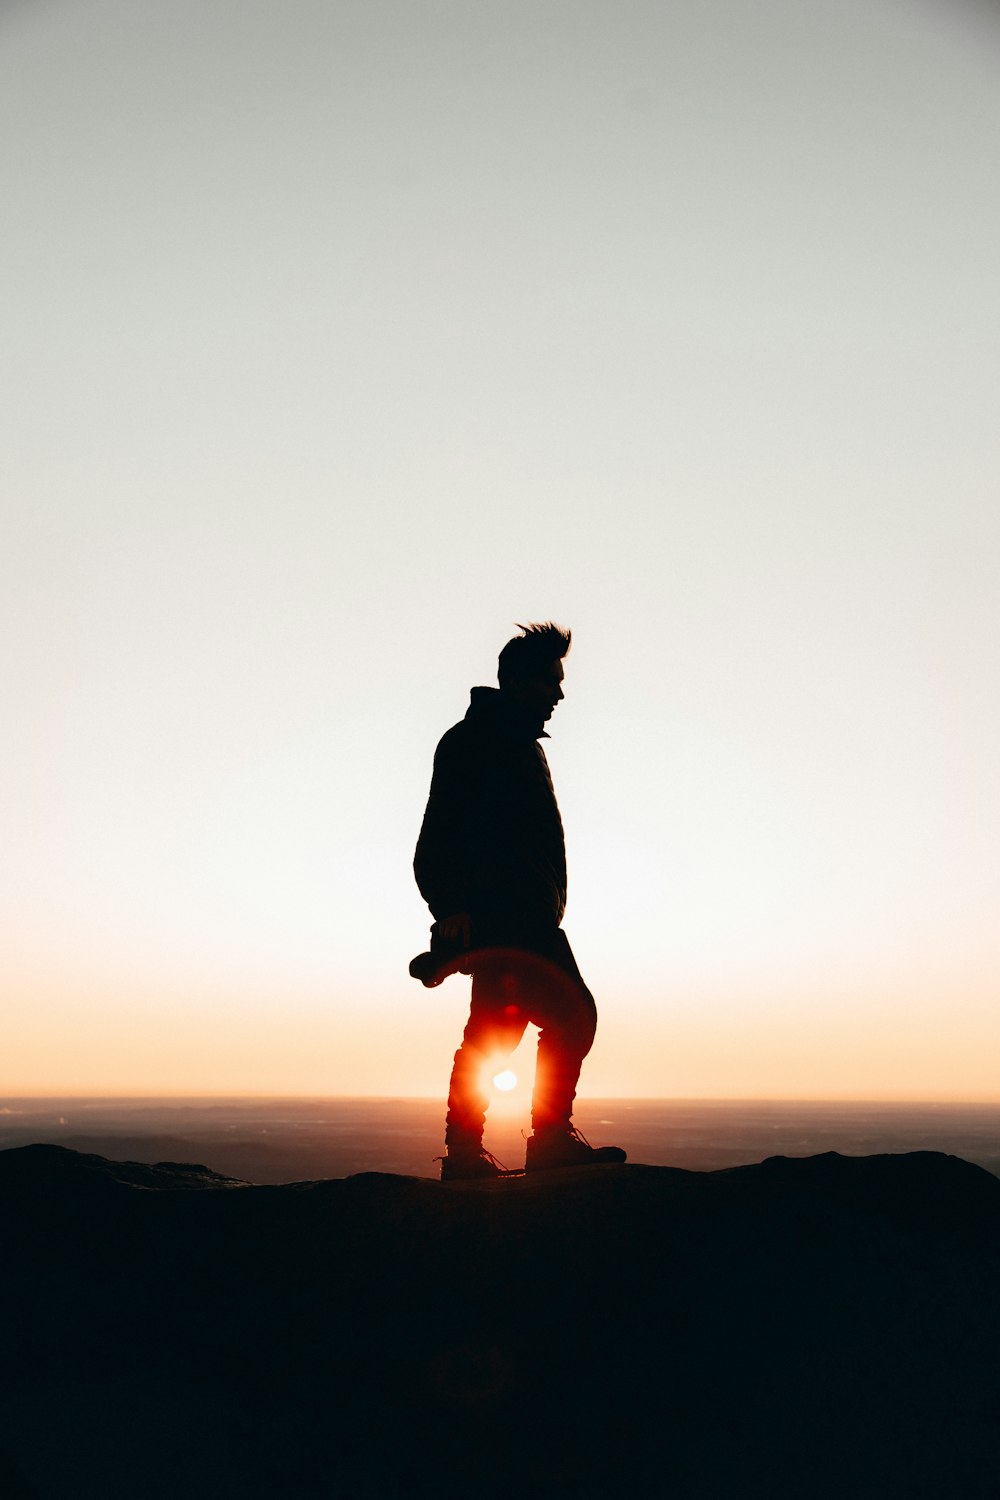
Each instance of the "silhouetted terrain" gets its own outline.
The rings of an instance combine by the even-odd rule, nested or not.
[[[372,1171],[436,1177],[435,1159],[443,1150],[444,1101],[422,1099],[5,1099],[0,1099],[0,1149],[31,1143],[60,1144],[78,1151],[149,1162],[167,1159],[203,1162],[217,1172],[257,1183],[278,1183]],[[705,1100],[582,1100],[576,1104],[575,1120],[592,1140],[620,1143],[633,1161],[703,1170],[755,1163],[770,1155],[812,1155],[832,1150],[851,1155],[937,1150],[960,1156],[1000,1175],[1000,1104]],[[521,1131],[529,1129],[527,1100],[519,1110],[499,1099],[489,1111],[486,1144],[506,1165],[522,1166],[526,1150]]]
[[[784,1159],[709,1174],[645,1166],[587,1168],[484,1184],[453,1184],[376,1174],[278,1187],[241,1185],[197,1167],[116,1163],[46,1145],[0,1151],[0,1306],[5,1372],[0,1401],[0,1469],[10,1491],[48,1500],[440,1495],[767,1497],[995,1497],[1000,1490],[1000,1181],[970,1163],[940,1154]]]

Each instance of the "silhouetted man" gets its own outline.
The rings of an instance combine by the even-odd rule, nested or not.
[[[475,687],[465,718],[446,733],[436,749],[431,789],[414,860],[416,881],[435,918],[431,953],[415,959],[410,971],[429,985],[458,970],[473,975],[470,1018],[454,1062],[449,1091],[443,1180],[496,1177],[504,1170],[482,1146],[489,1074],[517,1047],[529,1022],[540,1028],[532,1109],[533,1132],[527,1143],[526,1170],[626,1160],[619,1147],[592,1148],[572,1125],[571,1116],[581,1065],[595,1038],[596,1008],[560,926],[566,901],[566,866],[563,830],[545,754],[538,741],[563,692],[563,660],[570,648],[571,632],[550,623],[528,625],[499,653],[498,688]]]

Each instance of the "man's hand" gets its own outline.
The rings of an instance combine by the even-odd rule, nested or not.
[[[439,920],[436,924],[436,929],[439,936],[450,941],[461,939],[463,946],[467,948],[470,946],[472,925],[470,916],[464,911]]]

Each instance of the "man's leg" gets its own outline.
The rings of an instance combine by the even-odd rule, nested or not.
[[[455,1055],[449,1088],[446,1139],[449,1156],[460,1154],[479,1157],[489,1098],[485,1085],[485,1073],[491,1063],[499,1063],[515,1050],[522,1037],[528,1021],[528,1013],[518,1004],[519,986],[516,970],[506,955],[498,954],[478,960],[473,978],[470,1014],[461,1045]]]
[[[583,980],[566,936],[559,930],[546,948],[547,955],[532,972],[529,1019],[540,1027],[535,1085],[532,1103],[533,1136],[529,1139],[526,1166],[529,1171],[560,1166],[623,1162],[627,1154],[619,1147],[592,1148],[572,1125],[572,1111],[582,1063],[593,1043],[597,1018],[595,1000]]]
[[[540,1028],[532,1106],[532,1124],[535,1131],[556,1127],[569,1130],[577,1086],[583,1061],[593,1045],[597,1022],[596,1004],[581,975],[566,936],[559,929],[543,957],[530,956],[525,985],[529,1019]]]
[[[616,1147],[591,1148],[571,1125],[572,1110],[582,1063],[593,1043],[596,1027],[596,1005],[582,978],[565,935],[560,930],[534,945],[532,950],[495,950],[478,961],[473,981],[471,1014],[461,1046],[456,1054],[449,1093],[446,1139],[448,1150],[441,1177],[493,1175],[483,1164],[482,1137],[488,1100],[485,1074],[515,1050],[529,1021],[540,1028],[532,1113],[533,1134],[528,1143],[527,1170],[563,1166],[625,1161],[625,1152]]]

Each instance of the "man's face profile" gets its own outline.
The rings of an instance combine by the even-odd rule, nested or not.
[[[515,681],[510,686],[511,693],[518,701],[535,710],[542,721],[548,721],[555,707],[565,697],[561,686],[565,676],[562,660],[556,657],[543,671],[532,677]]]

